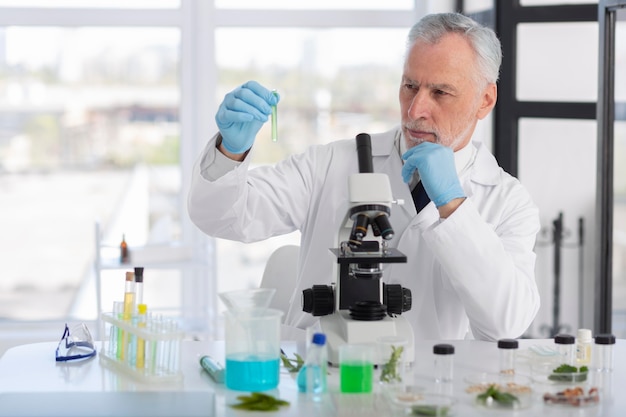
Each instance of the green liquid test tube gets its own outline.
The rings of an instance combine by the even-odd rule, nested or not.
[[[275,105],[271,106],[271,129],[272,141],[277,143],[277,107],[278,106]],[[278,95],[276,90],[272,90],[272,94],[277,97]]]

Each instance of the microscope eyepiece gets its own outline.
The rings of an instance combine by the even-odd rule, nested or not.
[[[371,138],[369,134],[365,133],[361,133],[356,136],[357,146],[356,144],[359,166],[359,173],[374,173],[373,166],[372,155],[371,142]]]

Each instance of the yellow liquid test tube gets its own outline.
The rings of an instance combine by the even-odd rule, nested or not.
[[[145,366],[145,340],[142,338],[138,338],[136,348],[136,367],[139,369],[143,369]],[[139,313],[138,326],[140,328],[146,328],[146,320],[147,304],[138,304],[138,315]]]
[[[272,105],[271,108],[271,130],[272,140],[273,142],[277,142],[278,137],[277,136],[277,105]],[[276,90],[272,90],[272,94],[277,98],[278,94]]]
[[[126,272],[125,291],[124,295],[124,299],[123,320],[129,322],[130,322],[133,312],[135,300],[135,293],[134,272]],[[122,338],[121,351],[118,357],[122,360],[126,360],[126,353],[129,341],[129,334],[126,332],[122,332]]]

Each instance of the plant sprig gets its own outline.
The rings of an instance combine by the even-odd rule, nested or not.
[[[298,354],[294,352],[295,359],[289,358],[281,351],[280,358],[283,365],[288,371],[292,373],[299,372],[302,367],[303,367],[305,362],[303,358]],[[295,366],[294,364],[295,361]]]
[[[563,364],[552,370],[553,374],[548,376],[549,380],[560,382],[581,382],[587,380],[588,366],[583,366],[579,368],[568,364]]]
[[[282,406],[288,406],[290,402],[274,397],[270,395],[257,392],[252,392],[250,396],[243,395],[236,397],[240,401],[239,403],[230,405],[231,408],[249,411],[277,411]]]
[[[389,383],[390,382],[402,382],[401,375],[398,374],[397,369],[398,362],[400,361],[404,348],[403,346],[395,347],[397,346],[391,346],[392,352],[388,361],[383,365],[380,377],[380,381]]]
[[[486,391],[481,394],[477,395],[477,399],[482,405],[487,405],[488,401],[490,398],[494,401],[500,405],[504,407],[514,407],[520,401],[517,397],[511,393],[500,391],[495,384],[491,384]]]
[[[417,405],[412,407],[411,411],[413,415],[426,416],[430,416],[445,417],[449,415],[450,408],[446,406],[428,405]]]

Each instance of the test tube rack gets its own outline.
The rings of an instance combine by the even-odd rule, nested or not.
[[[135,314],[131,320],[124,320],[116,318],[113,312],[103,312],[100,317],[105,326],[105,334],[109,337],[103,338],[100,353],[100,361],[111,368],[131,376],[142,382],[178,382],[182,380],[183,376],[180,366],[180,344],[185,333],[178,329],[177,323],[172,319],[148,316],[146,321],[140,327]]]

